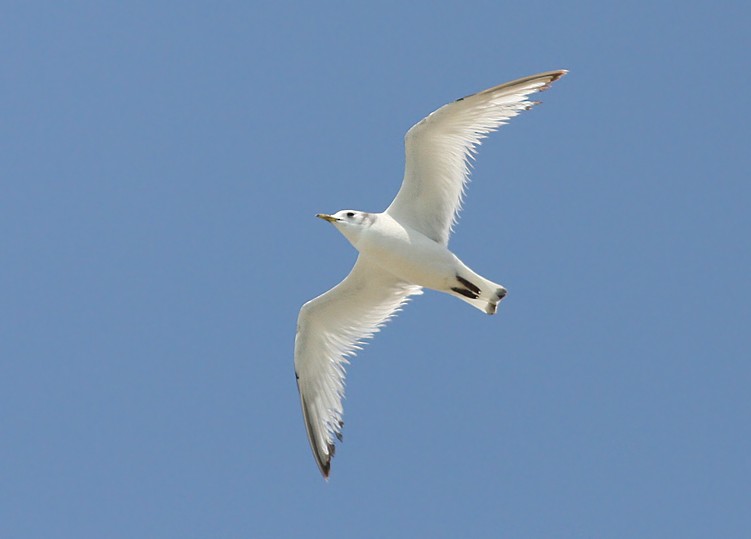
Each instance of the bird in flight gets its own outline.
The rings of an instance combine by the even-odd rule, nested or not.
[[[299,314],[295,341],[294,364],[304,421],[311,448],[322,475],[327,479],[335,449],[334,438],[342,439],[345,366],[361,347],[363,341],[370,338],[403,306],[410,296],[420,294],[426,288],[450,294],[492,316],[507,292],[504,287],[477,274],[448,249],[449,236],[457,219],[470,170],[470,162],[482,140],[510,119],[538,103],[528,99],[529,95],[545,90],[568,71],[557,70],[521,78],[457,100],[440,108],[410,128],[405,137],[405,171],[401,188],[388,208],[381,213],[346,210],[316,216],[333,224],[360,253],[353,268],[344,280],[328,291],[303,305]]]

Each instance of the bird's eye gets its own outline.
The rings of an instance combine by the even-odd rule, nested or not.
[[[347,212],[346,216],[350,218],[355,216],[354,212]]]

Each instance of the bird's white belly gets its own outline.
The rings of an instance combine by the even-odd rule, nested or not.
[[[391,226],[384,230],[379,227],[372,227],[357,246],[360,253],[391,273],[404,280],[422,287],[445,291],[455,284],[457,271],[461,262],[445,247],[416,231],[398,227]]]

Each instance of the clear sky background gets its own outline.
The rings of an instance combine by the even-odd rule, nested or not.
[[[751,349],[750,14],[744,2],[415,2],[372,3],[132,2],[12,2],[4,4],[0,25],[0,536],[10,538],[481,537],[738,538],[751,536]],[[414,300],[352,363],[348,377],[344,435],[327,484],[320,478],[305,437],[293,372],[293,342],[298,307],[346,276],[357,254],[344,238],[313,214],[348,208],[381,211],[402,182],[404,133],[415,121],[455,98],[522,76],[560,67],[571,72],[540,97],[545,103],[511,121],[482,146],[452,248],[474,269],[509,288],[498,315],[491,318],[453,298],[429,291]]]

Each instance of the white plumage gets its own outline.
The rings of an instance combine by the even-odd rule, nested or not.
[[[506,292],[505,288],[478,275],[448,250],[448,240],[459,210],[469,174],[469,162],[481,140],[509,119],[537,103],[528,100],[529,95],[543,90],[567,72],[558,70],[522,78],[455,101],[440,108],[413,126],[405,136],[406,165],[403,183],[395,199],[383,213],[375,214],[349,210],[318,216],[334,224],[360,253],[351,273],[334,288],[305,304],[299,313],[295,343],[295,369],[307,433],[317,463],[324,477],[328,477],[331,458],[335,451],[334,437],[341,439],[345,366],[363,342],[380,329],[412,295],[423,293],[421,288],[429,288],[451,294],[492,315]]]

